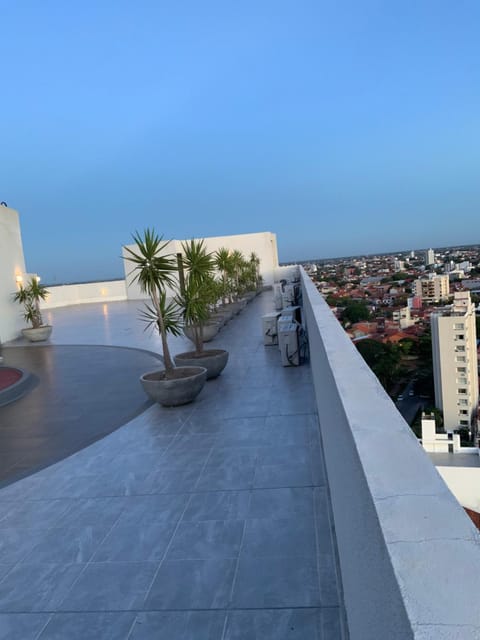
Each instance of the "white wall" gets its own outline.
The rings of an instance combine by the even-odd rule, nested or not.
[[[439,466],[437,466],[437,469],[451,491],[455,496],[461,505],[480,514],[480,467]]]
[[[260,260],[260,273],[263,278],[264,285],[272,285],[275,279],[275,274],[278,267],[278,254],[276,236],[270,232],[260,232],[258,233],[204,238],[207,251],[214,252],[223,247],[233,250],[240,250],[247,260],[253,251],[257,254]],[[127,298],[132,299],[140,299],[145,297],[138,286],[132,282],[133,278],[130,274],[133,265],[126,259],[127,253],[122,246],[122,251],[127,287]],[[182,240],[171,240],[166,248],[165,253],[177,254],[182,251]],[[127,246],[134,248],[133,244]]]
[[[0,343],[15,339],[21,328],[25,326],[22,317],[22,307],[12,301],[12,295],[17,289],[16,276],[22,276],[25,271],[25,265],[18,212],[12,208],[0,206]]]
[[[41,309],[48,309],[65,306],[79,304],[99,302],[118,301],[126,299],[126,286],[124,280],[109,281],[66,285],[52,286],[47,287],[49,293],[46,300],[41,305]]]

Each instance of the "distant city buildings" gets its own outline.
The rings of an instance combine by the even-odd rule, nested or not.
[[[449,297],[449,275],[441,275],[429,274],[429,278],[422,278],[414,281],[414,295],[426,303],[435,302],[447,301]]]
[[[478,386],[478,365],[476,335],[475,308],[468,291],[459,291],[454,294],[453,305],[431,315],[433,367],[436,405],[443,413],[444,427],[447,432],[458,428],[475,426],[479,395]]]

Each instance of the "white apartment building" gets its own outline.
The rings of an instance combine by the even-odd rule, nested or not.
[[[425,253],[425,265],[427,266],[431,265],[435,263],[435,255],[433,249],[429,248]]]
[[[421,298],[425,302],[438,302],[449,299],[449,275],[443,275],[429,274],[429,278],[422,278],[414,281],[414,295]]]
[[[431,315],[433,365],[436,407],[443,411],[445,431],[451,431],[456,428],[473,426],[476,431],[476,419],[479,396],[478,387],[478,371],[475,316],[475,308],[468,291],[455,292],[453,304],[449,308]]]

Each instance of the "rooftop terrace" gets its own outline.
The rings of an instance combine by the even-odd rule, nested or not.
[[[220,378],[209,381],[195,403],[170,410],[155,404],[112,433],[66,458],[0,490],[0,637],[26,640],[59,638],[205,640],[263,639],[340,640],[344,616],[337,577],[336,545],[310,366],[282,368],[276,347],[263,347],[260,316],[273,308],[271,292],[258,297],[220,332],[213,345],[230,350],[230,362]],[[52,342],[57,345],[113,345],[159,350],[158,338],[144,334],[136,316],[137,303],[119,302],[49,310],[47,318],[54,326]],[[90,430],[105,407],[115,406],[121,398],[110,388],[108,393],[84,394],[84,428]],[[69,347],[57,361],[72,377],[72,383],[88,374],[88,359],[75,359]],[[27,397],[1,410],[20,425],[34,409]],[[57,427],[51,435],[52,444],[70,417],[68,400],[55,404]],[[172,340],[173,352],[186,350],[186,338]],[[49,428],[48,410],[37,418],[39,428]],[[28,351],[34,359],[41,349],[57,349],[31,346]],[[17,349],[4,348],[7,363]],[[118,367],[128,367],[119,348]],[[55,373],[55,359],[50,359],[49,374]]]
[[[229,349],[231,361],[218,380],[209,381],[194,404],[171,410],[154,405],[101,440],[50,467],[0,490],[0,631],[8,638],[53,638],[237,640],[284,639],[327,640],[480,640],[480,615],[475,598],[480,582],[480,535],[444,483],[428,457],[305,273],[300,269],[304,311],[310,346],[310,366],[282,369],[277,349],[263,346],[259,317],[272,309],[272,294],[264,293],[222,331],[213,345]],[[55,343],[124,346],[159,351],[159,342],[143,333],[135,312],[138,303],[119,303],[50,310]],[[184,338],[172,341],[173,352],[186,350]],[[117,401],[112,392],[101,400],[106,407]],[[90,407],[90,416],[100,410],[98,402]],[[21,421],[22,400],[16,406]]]

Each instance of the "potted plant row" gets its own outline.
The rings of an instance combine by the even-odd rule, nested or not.
[[[142,234],[134,233],[135,248],[125,247],[128,259],[133,265],[132,273],[142,292],[147,294],[150,299],[142,313],[142,318],[147,324],[157,329],[161,337],[165,369],[141,376],[141,383],[148,395],[165,406],[174,406],[192,401],[201,390],[206,379],[218,377],[228,362],[228,351],[221,349],[205,349],[204,344],[216,334],[222,324],[239,311],[246,302],[243,297],[247,290],[256,291],[259,285],[258,268],[259,261],[254,253],[247,262],[240,252],[231,252],[222,248],[214,254],[207,251],[203,240],[192,240],[182,244],[182,262],[180,267],[175,256],[163,253],[168,245],[153,229],[147,229]],[[168,344],[168,334],[179,336],[183,330],[196,346],[194,350],[178,354],[172,359]],[[173,290],[175,294],[171,300],[167,301],[167,289]]]

